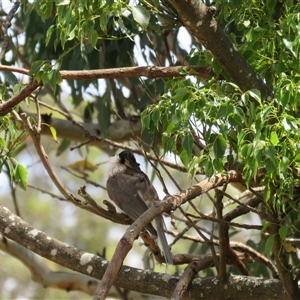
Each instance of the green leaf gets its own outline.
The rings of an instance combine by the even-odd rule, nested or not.
[[[279,141],[278,137],[276,132],[272,131],[270,136],[270,140],[271,142],[274,146],[278,145]]]
[[[98,39],[98,34],[96,30],[92,30],[90,33],[89,38],[89,40],[93,48],[96,48],[97,43]]]
[[[63,140],[60,144],[56,152],[56,156],[60,156],[64,151],[68,149],[71,143],[71,142],[67,140]]]
[[[7,150],[6,141],[2,138],[0,136],[0,148],[2,148],[6,150]]]
[[[180,158],[185,167],[187,168],[189,163],[190,159],[189,155],[188,155],[186,150],[184,149],[183,149],[180,154]]]
[[[159,126],[160,120],[160,116],[161,114],[159,109],[155,109],[152,113],[151,117],[153,122],[157,129]]]
[[[248,91],[250,96],[255,99],[258,103],[261,103],[261,95],[260,91],[256,89],[253,89]]]
[[[265,161],[265,165],[267,172],[275,174],[277,170],[277,167],[271,159],[267,158]],[[269,177],[272,177],[271,174],[268,174]]]
[[[288,229],[286,226],[281,226],[279,230],[279,234],[281,239],[284,240],[285,240],[287,235]]]
[[[263,192],[263,195],[264,201],[268,201],[270,197],[271,193],[270,187],[268,186],[266,186]]]
[[[143,7],[138,5],[136,6],[131,7],[133,18],[143,29],[147,28],[150,20],[150,16],[149,12]]]
[[[203,164],[204,169],[205,173],[208,177],[211,177],[214,173],[214,167],[211,161],[209,160],[205,160]]]
[[[282,120],[282,124],[285,130],[289,131],[292,130],[297,131],[298,129],[297,122],[295,118],[289,115],[287,117]]]
[[[33,64],[32,62],[31,68],[29,72],[29,75],[33,75],[42,69],[42,68],[45,63],[45,61],[39,60],[37,62],[36,60]]]
[[[45,44],[48,45],[53,33],[54,32],[56,28],[55,25],[51,25],[48,30],[46,34],[46,37]]]
[[[70,0],[64,0],[60,2],[55,5],[60,6],[69,5],[70,4]]]
[[[25,167],[20,164],[18,164],[16,168],[15,174],[15,178],[19,186],[24,190],[26,190],[27,184],[27,177],[28,173]]]
[[[191,135],[185,135],[182,140],[182,146],[184,150],[185,150],[187,154],[189,159],[191,159],[192,155],[193,143],[193,139]]]
[[[187,88],[183,87],[185,88],[179,88],[176,90],[176,94],[173,96],[173,100],[177,102],[182,102],[182,101],[187,99],[190,98],[190,92]]]
[[[265,153],[266,157],[270,159],[275,166],[277,162],[276,156],[276,152],[274,148],[275,147],[267,146],[265,148]]]
[[[52,71],[45,73],[44,72],[45,76],[43,75],[42,79],[44,84],[47,83],[53,88],[54,92],[56,91],[57,85],[59,85],[62,81],[62,79],[59,71],[55,69],[54,70],[50,70]],[[45,79],[45,83],[44,81]]]
[[[274,235],[270,236],[269,236],[266,242],[265,249],[265,251],[266,255],[269,255],[272,249],[274,242]]]
[[[146,109],[142,114],[142,116],[141,120],[144,128],[149,129],[150,129],[150,115],[148,111],[147,113]]]
[[[219,134],[215,140],[213,146],[214,154],[216,158],[221,158],[223,157],[227,147],[227,143],[225,139],[222,135]]]
[[[57,138],[57,134],[56,130],[53,126],[49,126],[50,131],[53,138],[56,143],[59,144]]]
[[[262,233],[265,233],[268,227],[270,226],[271,222],[267,221],[266,221],[263,226],[262,231],[261,229]]]
[[[13,88],[13,93],[15,93],[15,94],[20,92],[23,88],[24,86],[23,85],[19,83],[20,84],[16,84]]]
[[[224,165],[223,164],[223,160],[220,158],[215,158],[213,161],[213,165],[215,170],[219,172],[222,172],[223,170]]]

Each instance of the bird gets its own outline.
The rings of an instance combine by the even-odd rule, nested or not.
[[[109,176],[106,184],[108,196],[110,197],[119,208],[133,220],[135,220],[149,208],[159,201],[160,201],[156,190],[145,173],[140,168],[140,167],[131,151],[125,150],[111,158]],[[165,257],[166,264],[173,264],[172,256],[164,231],[166,227],[163,217],[160,215],[155,218],[156,228],[155,230],[151,223],[146,225],[145,229],[150,232],[153,236],[158,237]]]

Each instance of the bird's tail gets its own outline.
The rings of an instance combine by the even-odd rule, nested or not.
[[[166,228],[166,226],[165,224],[162,216],[159,216],[155,218],[155,219],[157,227],[158,228],[156,228],[159,240],[161,244],[161,246],[163,250],[166,263],[172,265],[173,263],[172,255],[170,249],[164,232],[164,228]]]

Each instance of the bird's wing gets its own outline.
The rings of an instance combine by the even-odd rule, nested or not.
[[[132,219],[135,220],[147,210],[148,208],[145,203],[140,197],[137,191],[136,184],[141,180],[139,176],[129,175],[125,173],[121,173],[108,179],[106,184],[109,197],[113,200],[118,207]],[[145,227],[152,235],[157,236],[156,231],[150,223]]]
[[[117,206],[127,214],[134,220],[138,218],[141,214],[145,212],[148,208],[144,202],[140,197],[137,188],[137,184],[140,180],[139,176],[129,175],[125,173],[122,173],[110,178],[107,181],[107,191],[110,198],[115,202]]]
[[[147,207],[150,207],[158,201],[159,201],[159,198],[156,190],[149,180],[146,174],[144,173],[140,173],[139,176],[140,179],[136,184],[137,191],[141,199],[146,203]]]

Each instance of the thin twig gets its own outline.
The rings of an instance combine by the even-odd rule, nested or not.
[[[16,0],[8,14],[6,19],[1,25],[1,30],[3,33],[3,42],[2,49],[0,53],[0,60],[1,62],[7,50],[9,44],[8,40],[9,40],[8,32],[8,28],[11,26],[11,22],[15,14],[19,7],[21,2],[20,0]]]
[[[27,187],[34,189],[41,192],[45,194],[47,194],[52,197],[52,198],[57,199],[61,201],[67,201],[66,199],[60,196],[54,194],[48,191],[35,186],[30,184],[27,184]]]
[[[92,186],[98,187],[104,190],[106,190],[106,187],[95,182],[83,176],[80,176],[68,168],[63,166],[61,166],[62,169],[76,177],[84,181],[89,184],[94,185]]]

